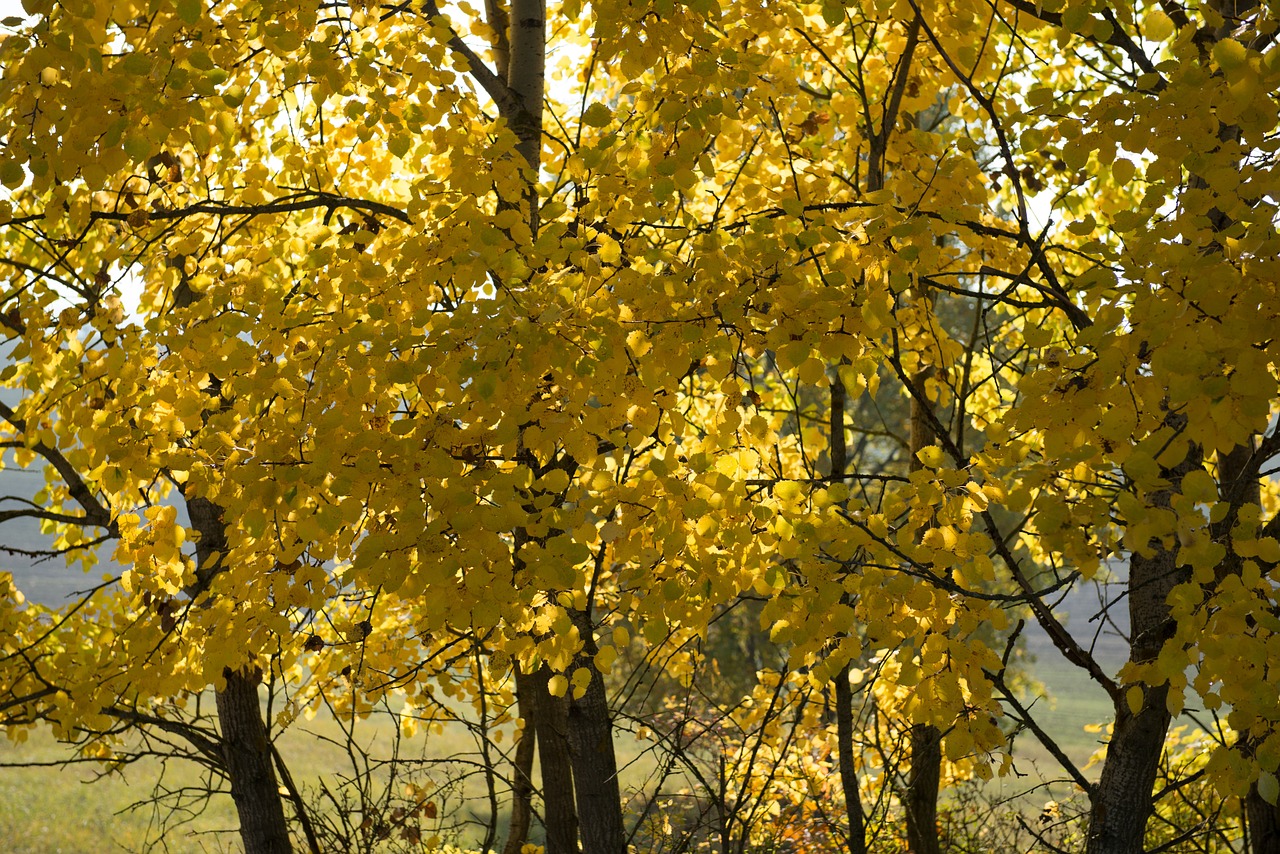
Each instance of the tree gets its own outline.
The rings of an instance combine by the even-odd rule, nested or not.
[[[787,663],[747,692],[778,714],[738,714],[745,737],[719,741],[719,756],[749,756],[725,835],[741,851],[759,842],[754,816],[798,753],[833,733],[850,851],[868,844],[867,815],[902,814],[913,851],[940,850],[938,800],[946,766],[983,777],[1009,768],[1010,725],[1027,727],[1089,798],[1086,851],[1139,852],[1175,763],[1160,763],[1172,718],[1199,705],[1229,725],[1202,768],[1221,798],[1243,798],[1254,851],[1274,850],[1280,742],[1276,696],[1280,509],[1270,475],[1280,440],[1267,426],[1277,394],[1274,157],[1280,63],[1274,10],[1242,0],[1101,4],[1093,0],[759,3],[435,3],[120,2],[74,6],[31,0],[3,44],[0,243],[9,277],[0,318],[9,340],[5,439],[19,467],[43,461],[51,486],[6,515],[41,518],[59,550],[93,563],[92,545],[111,540],[125,572],[56,613],[6,600],[1,710],[12,728],[40,720],[112,757],[122,728],[178,731],[237,797],[246,851],[290,846],[269,735],[308,705],[358,717],[389,698],[427,708],[437,691],[478,707],[492,816],[510,800],[507,851],[525,842],[537,809],[551,851],[622,852],[629,844],[612,729],[635,701],[607,689],[632,643],[670,685],[706,672],[702,645],[718,620],[749,602]],[[1115,721],[1098,780],[1078,769],[1020,697],[1010,671],[1021,619],[1032,621],[1112,699]],[[1121,566],[1129,656],[1120,673],[1107,672],[1054,612],[1055,596]],[[863,810],[851,674],[866,667],[887,724],[908,746],[881,753],[899,807]],[[182,716],[184,698],[217,691],[219,727],[212,735]],[[505,763],[490,731],[519,715],[520,739]],[[262,717],[261,691],[290,701],[277,720]],[[833,698],[831,718],[805,712],[810,695]],[[674,761],[688,752],[678,736],[662,742]],[[730,814],[724,790],[704,802]]]

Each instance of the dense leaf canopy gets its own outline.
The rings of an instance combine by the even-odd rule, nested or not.
[[[1009,665],[1022,623],[1034,623],[1115,702],[1115,732],[1100,782],[1055,753],[1094,804],[1090,850],[1125,850],[1096,806],[1136,786],[1140,835],[1169,716],[1206,709],[1216,740],[1205,771],[1221,794],[1275,798],[1280,751],[1280,507],[1271,473],[1280,342],[1276,9],[1240,0],[1189,3],[995,0],[796,2],[590,2],[487,4],[156,0],[24,1],[29,18],[5,23],[0,84],[0,326],[6,339],[2,432],[9,466],[43,466],[49,486],[0,508],[0,518],[41,518],[52,548],[88,565],[109,552],[124,569],[69,608],[24,605],[11,582],[0,605],[0,708],[15,728],[40,720],[110,756],[119,725],[178,715],[186,700],[256,667],[288,695],[275,727],[325,700],[358,714],[392,694],[421,709],[442,695],[502,722],[517,717],[514,672],[544,671],[550,695],[581,701],[603,677],[623,685],[638,659],[686,686],[702,671],[713,626],[747,602],[785,666],[760,684],[794,698],[866,670],[880,704],[902,727],[933,727],[956,777],[1008,770],[1011,726],[1030,720]],[[1072,586],[1115,580],[1103,612],[1122,613],[1130,663],[1109,673],[1053,608]]]

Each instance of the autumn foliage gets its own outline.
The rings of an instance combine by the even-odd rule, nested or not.
[[[0,304],[3,465],[43,471],[45,487],[0,503],[0,520],[40,519],[48,553],[85,565],[87,593],[66,606],[25,602],[13,579],[0,575],[0,722],[13,740],[40,724],[108,767],[152,736],[204,766],[235,800],[247,852],[463,844],[513,853],[535,840],[549,852],[1010,850],[1043,844],[1090,852],[1279,850],[1280,509],[1275,480],[1280,257],[1276,198],[1280,71],[1277,9],[1245,0],[1012,0],[745,2],[315,2],[264,0],[26,0],[0,41]],[[344,795],[310,800],[270,738],[316,711],[346,721],[392,713],[408,743],[460,726],[474,742],[452,814],[437,770],[379,802],[367,775]],[[1087,768],[1039,721],[1019,644],[1033,630],[1110,698],[1106,751]],[[1068,785],[1067,806],[1015,808],[1023,837],[999,837],[966,807],[988,778],[1016,779],[1023,746],[1034,740]],[[1108,581],[1097,622],[1056,610],[1065,593]],[[1128,660],[1117,672],[1094,656],[1092,625],[1122,636]],[[622,775],[616,746],[639,738],[645,777]],[[1180,714],[1202,731],[1168,733]]]

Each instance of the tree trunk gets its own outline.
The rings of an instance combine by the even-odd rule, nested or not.
[[[1135,715],[1125,698],[1134,685],[1123,686],[1116,710],[1116,718],[1098,785],[1092,794],[1086,854],[1140,854],[1144,849],[1145,826],[1153,810],[1153,789],[1171,717],[1167,708],[1168,684],[1139,687],[1145,692],[1142,706]],[[1177,549],[1166,549],[1153,540],[1151,557],[1135,553],[1130,556],[1128,590],[1130,622],[1130,661],[1141,665],[1155,660],[1173,629],[1167,598],[1171,589],[1188,576],[1189,570],[1177,566]],[[1169,508],[1172,494],[1180,489],[1182,479],[1192,468],[1200,466],[1201,454],[1192,448],[1183,462],[1161,473],[1172,485],[1152,495],[1153,507]]]
[[[941,849],[937,821],[937,803],[941,778],[941,732],[930,724],[917,723],[911,726],[909,733],[910,770],[903,799],[909,850],[912,854],[939,854]],[[917,452],[934,444],[936,437],[932,421],[926,408],[927,393],[926,381],[934,374],[930,365],[916,373],[910,380],[914,390],[911,396],[909,449],[910,453],[909,468],[914,472],[922,467]],[[922,308],[930,305],[928,293],[920,292],[915,295]]]
[[[1271,804],[1263,799],[1255,785],[1251,787],[1245,802],[1246,818],[1249,836],[1250,854],[1280,854],[1280,806]]]
[[[845,802],[848,827],[846,837],[849,854],[866,854],[865,814],[861,800],[853,746],[854,738],[853,695],[850,683],[850,666],[846,663],[837,674],[835,686],[835,713],[837,728],[838,765]],[[848,454],[845,433],[845,415],[847,392],[840,378],[838,367],[830,373],[830,411],[829,420],[830,476],[833,483],[840,482],[848,469]]]
[[[940,788],[941,750],[941,734],[936,727],[926,724],[916,724],[911,727],[909,737],[911,756],[911,765],[904,800],[909,851],[913,854],[941,854],[937,820],[937,801]]]
[[[529,684],[527,678],[522,678],[517,665],[516,672],[516,696],[520,714],[524,721],[524,726],[517,744],[512,765],[512,809],[506,842],[502,854],[518,854],[527,842],[531,823],[533,790],[532,777],[536,743],[536,734],[533,708],[535,701],[533,697],[527,695]]]
[[[221,732],[224,761],[240,823],[240,833],[246,854],[288,854],[292,851],[279,788],[273,767],[268,730],[262,718],[258,688],[262,673],[254,667],[233,671],[228,668],[224,673],[227,685],[216,694],[216,704]]]
[[[575,668],[588,668],[591,678],[582,697],[570,701],[568,713],[568,732],[582,841],[585,851],[591,854],[625,854],[626,847],[611,721],[602,674],[596,668],[594,658],[598,650],[589,613],[583,610],[571,610],[570,614],[584,645],[574,661]]]
[[[1237,575],[1242,571],[1244,559],[1235,551],[1231,531],[1236,523],[1239,510],[1246,505],[1261,506],[1260,461],[1254,441],[1249,441],[1224,454],[1219,452],[1217,459],[1221,499],[1226,501],[1230,508],[1225,519],[1210,526],[1213,539],[1227,547],[1228,553],[1219,569],[1219,580],[1229,574]],[[1254,784],[1245,798],[1244,808],[1250,854],[1280,854],[1280,806],[1271,804],[1263,798]],[[1246,739],[1240,746],[1253,756],[1258,746],[1256,741]]]
[[[553,697],[547,688],[552,673],[544,662],[534,674],[517,673],[517,689],[522,695],[533,698],[533,715],[541,774],[544,825],[546,829],[546,854],[576,854],[578,850],[578,826],[570,751],[566,733],[568,729],[568,697]]]
[[[224,765],[240,824],[240,833],[246,854],[283,854],[292,851],[282,797],[275,773],[268,728],[262,716],[258,687],[261,681],[261,670],[250,664],[237,670],[224,670],[225,686],[215,694]],[[197,583],[187,591],[193,600],[206,593],[221,568],[227,549],[226,531],[222,508],[205,498],[191,497],[185,501],[192,526],[200,535],[196,545]]]
[[[853,746],[854,736],[853,693],[849,679],[850,669],[847,664],[837,676],[835,690],[835,709],[838,749],[838,762],[848,821],[847,844],[849,854],[866,854],[865,812],[861,801]]]

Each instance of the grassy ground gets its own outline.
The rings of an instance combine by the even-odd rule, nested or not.
[[[115,851],[140,852],[156,837],[152,812],[147,809],[129,810],[130,805],[147,798],[162,769],[158,761],[143,761],[120,776],[95,782],[91,766],[0,769],[0,838],[4,838],[6,850],[15,854],[82,854]],[[216,837],[198,834],[194,831],[235,827],[235,818],[229,802],[217,801],[194,827],[176,830],[167,838],[168,850],[178,852],[211,852],[228,850]],[[65,747],[38,733],[21,746],[0,744],[0,760],[8,763],[50,761],[66,756]],[[194,784],[196,774],[178,774]]]
[[[126,767],[123,772],[96,780],[98,765],[82,764],[65,767],[0,768],[0,839],[6,840],[4,850],[13,854],[45,854],[119,851],[142,852],[152,845],[155,850],[186,854],[237,850],[233,834],[238,822],[229,796],[213,797],[201,814],[173,827],[161,839],[156,806],[131,807],[149,800],[157,780],[162,776],[167,788],[202,787],[201,775],[190,763],[171,762],[166,768],[157,759],[142,759]],[[316,719],[284,735],[278,743],[299,788],[313,788],[322,778],[332,786],[339,770],[351,767],[341,748],[309,735],[308,731],[338,740],[343,735],[333,720]],[[55,762],[68,756],[66,748],[39,731],[21,746],[0,740],[0,761],[6,764]],[[363,724],[360,741],[381,751],[390,741],[393,724],[373,721]]]

